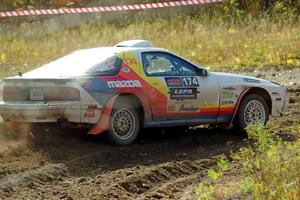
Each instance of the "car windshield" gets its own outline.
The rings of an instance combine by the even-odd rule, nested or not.
[[[95,49],[90,49],[77,51],[70,54],[54,61],[41,67],[29,72],[23,75],[26,77],[33,77],[37,78],[48,77],[69,77],[89,75],[112,75],[118,72],[121,60],[121,59],[116,56],[115,52],[108,48],[97,48]]]

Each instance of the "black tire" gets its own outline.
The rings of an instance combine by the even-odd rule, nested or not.
[[[248,94],[242,101],[239,108],[235,119],[233,124],[236,131],[240,133],[245,134],[245,128],[250,124],[255,122],[256,121],[260,121],[262,125],[266,125],[266,124],[269,119],[269,115],[270,113],[268,105],[263,97],[260,96],[256,94]],[[252,107],[252,111],[255,110],[251,113],[251,109]],[[250,115],[251,115],[252,114],[252,119]]]
[[[133,143],[137,137],[139,132],[140,126],[139,116],[136,110],[130,105],[124,103],[120,103],[120,104],[115,106],[111,115],[109,123],[109,130],[107,134],[107,136],[109,140],[112,144],[119,145],[128,145]]]

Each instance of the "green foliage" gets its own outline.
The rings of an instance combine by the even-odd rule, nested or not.
[[[223,3],[224,12],[225,11],[231,11],[231,16],[238,18],[244,17],[248,15],[255,16],[262,14],[268,13],[272,13],[272,15],[282,14],[287,14],[287,12],[299,11],[300,4],[300,0],[250,0],[252,1],[246,0],[228,0]]]
[[[215,186],[211,184],[212,185],[208,185],[208,186],[203,183],[200,183],[196,189],[195,192],[197,195],[197,199],[200,200],[207,200],[211,199],[212,194],[214,193],[215,187]]]
[[[222,171],[227,171],[229,166],[228,163],[228,162],[224,156],[223,156],[218,160],[217,164],[218,166],[221,170]]]
[[[242,187],[242,191],[244,194],[252,192],[254,188],[256,183],[255,182],[251,177],[249,177],[245,179],[244,182],[243,186]]]
[[[204,182],[201,182],[195,190],[195,192],[197,195],[197,199],[202,200],[206,199],[205,200],[211,199],[212,196],[215,196],[217,184],[218,180],[219,180],[224,176],[224,172],[227,171],[229,166],[228,161],[224,155],[217,161],[217,164],[218,168],[216,169],[209,169],[207,173],[207,176],[209,180],[209,184],[205,184]]]
[[[285,141],[278,136],[278,127],[270,127],[252,126],[248,128],[249,138],[254,141],[254,146],[250,146],[246,148],[242,148],[236,153],[232,154],[233,160],[242,164],[244,173],[240,186],[235,189],[234,193],[243,196],[249,196],[253,199],[297,199],[300,195],[300,124],[295,122],[289,129],[291,133],[295,135],[296,139],[295,141]],[[196,190],[199,199],[209,199],[220,198],[216,193],[221,187],[221,181],[224,176],[221,172],[228,168],[219,166],[227,166],[222,164],[224,162],[219,160],[218,165],[221,169],[218,173],[213,170],[209,170],[208,178],[214,180],[209,182],[202,182]],[[213,189],[210,190],[211,185]]]
[[[208,177],[212,179],[213,180],[217,180],[219,178],[220,174],[214,170],[213,169],[209,169],[208,172]]]
[[[250,127],[248,132],[250,137],[256,140],[255,155],[250,155],[244,152],[240,152],[241,155],[246,161],[244,165],[246,170],[251,177],[252,175],[251,187],[249,187],[249,178],[244,185],[243,191],[246,192],[251,193],[255,199],[296,199],[300,193],[300,173],[299,169],[300,165],[300,142],[299,138],[300,134],[300,124],[295,124],[289,129],[298,136],[296,142],[284,141],[276,136],[276,128]]]

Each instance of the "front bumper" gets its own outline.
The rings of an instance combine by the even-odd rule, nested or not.
[[[0,102],[0,114],[4,121],[18,122],[27,123],[40,123],[45,122],[49,123],[53,122],[57,122],[62,119],[75,123],[89,123],[93,124],[97,122],[100,117],[101,109],[94,108],[94,110],[90,110],[85,106],[81,106],[79,102],[53,102],[49,103],[43,102],[39,102],[35,103],[31,102],[30,103],[26,102],[11,103],[5,102]]]
[[[281,116],[285,114],[287,112],[289,103],[289,98],[285,90],[284,91],[280,96],[277,96],[273,97],[272,102],[273,100],[272,111],[271,115],[274,116]]]
[[[285,94],[285,98],[284,103],[282,110],[282,114],[286,113],[288,109],[289,102],[289,98],[287,94]]]

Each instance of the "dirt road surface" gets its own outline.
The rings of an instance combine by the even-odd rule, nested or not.
[[[228,154],[247,143],[247,138],[239,136],[230,130],[210,129],[199,127],[190,128],[185,132],[177,132],[173,130],[162,131],[158,129],[143,130],[136,143],[127,147],[117,147],[106,144],[102,137],[90,137],[79,131],[59,130],[55,128],[37,129],[31,132],[27,131],[27,127],[21,127],[17,134],[1,125],[0,142],[0,199],[65,199],[69,200],[78,199],[193,199],[193,189],[206,174],[208,169],[215,166],[217,157],[223,154]],[[281,124],[285,127],[300,119],[300,68],[288,71],[251,72],[252,74],[275,81],[284,85],[288,88],[291,103],[288,114],[280,118],[272,118],[270,123]]]

